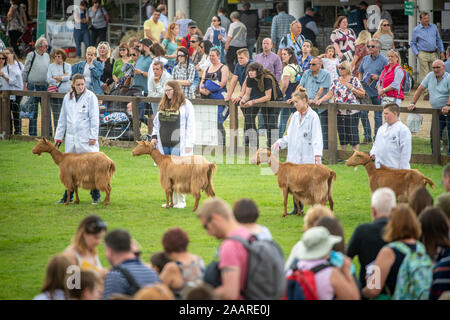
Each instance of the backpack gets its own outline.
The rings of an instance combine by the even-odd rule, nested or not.
[[[293,272],[293,273],[286,278],[287,282],[287,286],[285,296],[284,294],[283,300],[319,300],[317,290],[315,278],[315,274],[331,266],[330,264],[321,264],[316,266],[310,270],[298,270],[296,267]]]
[[[287,66],[294,70],[296,73],[295,77],[296,79],[296,83],[299,83],[304,72],[302,72],[302,70],[300,66],[299,66],[296,68],[292,67],[292,65],[288,64]]]
[[[432,275],[433,265],[431,260],[427,254],[425,247],[421,242],[416,242],[416,250],[412,251],[407,245],[399,241],[388,244],[389,247],[399,251],[406,256],[400,266],[397,276],[395,291],[392,297],[392,300],[428,300],[429,296],[429,292],[432,282]]]
[[[282,251],[276,242],[267,240],[259,240],[253,236],[247,241],[237,236],[226,238],[237,241],[245,247],[248,253],[248,263],[247,276],[245,288],[241,294],[246,300],[281,300],[285,291],[286,283],[284,273],[284,256]]]
[[[408,93],[411,91],[412,87],[412,83],[411,74],[402,68],[402,69],[404,73],[404,78],[402,84],[402,88],[403,92],[407,94]]]

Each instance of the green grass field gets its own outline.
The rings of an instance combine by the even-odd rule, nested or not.
[[[162,235],[169,227],[178,226],[187,231],[190,237],[189,252],[201,255],[207,264],[214,258],[219,241],[207,235],[192,210],[194,202],[192,196],[187,195],[187,209],[164,209],[160,207],[165,200],[165,193],[160,187],[157,168],[149,156],[132,157],[130,149],[102,147],[102,151],[115,161],[117,170],[112,182],[111,204],[107,207],[91,205],[90,196],[87,190],[80,191],[80,204],[67,206],[54,204],[62,195],[64,188],[59,180],[59,170],[47,152],[40,157],[31,153],[34,142],[1,141],[0,146],[0,299],[30,299],[39,292],[45,273],[46,263],[51,256],[62,251],[69,245],[79,223],[86,215],[97,214],[107,222],[109,230],[125,227],[139,241],[143,249],[143,257],[147,262],[151,253],[162,249],[160,241]],[[294,244],[300,239],[304,217],[290,216],[282,218],[282,196],[276,181],[276,176],[261,174],[261,167],[245,164],[218,164],[218,169],[214,177],[214,187],[217,195],[231,204],[242,197],[249,197],[255,200],[261,211],[259,222],[267,226],[284,251],[286,258]],[[357,171],[340,163],[329,167],[338,173],[334,187],[335,214],[342,221],[347,241],[358,224],[370,221],[370,196],[367,174],[362,166]],[[436,183],[436,188],[430,191],[434,197],[444,192],[441,182],[441,166],[413,165]],[[100,259],[105,267],[110,267],[104,255],[104,245],[99,248]],[[289,211],[293,204],[289,199]],[[271,170],[265,165],[264,171]]]

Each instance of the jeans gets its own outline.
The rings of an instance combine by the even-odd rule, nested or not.
[[[33,113],[34,111],[33,117],[29,122],[29,135],[32,136],[37,136],[37,120],[39,112],[38,104],[40,103],[40,98],[38,97],[33,97]],[[27,89],[30,91],[47,91],[47,85],[36,85],[29,83],[27,85]],[[49,125],[49,131],[51,137],[52,135],[52,125],[50,120]]]
[[[258,130],[266,129],[267,127],[264,121],[264,117],[263,116],[262,111],[263,110],[259,109],[258,114]]]
[[[21,129],[20,108],[19,106],[20,104],[21,97],[17,96],[16,97],[16,101],[10,100],[10,107],[12,115],[12,117],[10,123],[10,134],[12,134],[13,130],[13,126],[14,128],[14,134],[18,135],[22,134]]]
[[[375,123],[374,135],[373,139],[375,140],[376,135],[379,128],[382,124],[382,112],[380,111],[375,111],[374,114],[374,125]],[[370,97],[372,104],[377,105],[381,105],[381,100],[377,97],[379,96],[373,96],[375,97]]]
[[[364,134],[364,140],[365,140],[369,141],[371,138],[371,128],[368,116],[369,112],[370,111],[366,111],[362,110],[361,112],[360,110],[360,117],[363,128]]]
[[[53,116],[53,120],[55,129],[55,133],[58,126],[58,122],[62,106],[63,100],[62,98],[51,98],[50,101],[50,105]]]
[[[254,146],[258,147],[259,145],[259,140],[258,135],[256,129],[256,118],[259,108],[260,107],[249,107],[247,108],[241,108],[242,112],[244,116],[244,147],[248,147],[250,142],[250,146]]]
[[[449,131],[450,125],[450,118],[449,116],[440,114],[439,117],[439,131],[440,141],[442,138],[442,134],[445,127],[447,127],[447,134],[450,138],[450,129]],[[430,141],[432,153],[433,153],[433,138],[432,134],[433,126],[431,126],[430,132],[430,136],[431,140]],[[450,139],[448,139],[447,146],[447,155],[450,155]]]
[[[167,147],[163,146],[163,151],[165,155],[175,155],[179,156],[180,155],[180,151],[179,147]]]
[[[106,41],[106,39],[107,27],[97,29],[93,27],[92,27],[90,31],[90,45],[93,46],[97,46],[98,43],[102,41]],[[97,42],[97,38],[99,38],[99,39]]]
[[[92,199],[92,200],[96,201],[94,200],[100,200],[101,195],[100,194],[100,193],[98,189],[94,189],[90,191],[90,192]]]
[[[153,115],[154,115],[155,117],[158,112],[158,108],[159,104],[157,103],[152,102],[151,105]]]
[[[256,42],[256,38],[249,38],[246,40],[247,44],[247,48],[249,52],[249,56],[251,60],[252,58],[253,50],[255,46]]]
[[[144,102],[139,102],[138,104],[139,120],[146,125],[148,124],[146,116],[145,118],[146,110],[148,115],[148,113],[149,108],[148,107],[148,103]],[[145,95],[146,97],[146,94]]]
[[[328,111],[326,108],[326,110],[318,114],[320,120],[323,138],[323,149],[328,149]]]
[[[74,39],[76,46],[76,54],[77,58],[81,58],[82,53],[81,52],[81,45],[82,41],[84,43],[86,48],[89,46],[89,30],[75,29],[74,30]]]
[[[279,131],[279,137],[282,138],[283,136],[287,126],[287,122],[291,114],[296,111],[296,108],[282,108],[280,114],[279,127],[278,125]]]

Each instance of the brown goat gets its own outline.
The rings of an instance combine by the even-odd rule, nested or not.
[[[324,165],[308,164],[295,164],[288,162],[284,163],[280,163],[278,159],[271,154],[270,150],[260,148],[251,160],[252,164],[268,163],[273,171],[277,176],[278,180],[278,184],[283,193],[284,203],[284,209],[282,217],[285,217],[287,212],[287,201],[289,192],[293,195],[295,203],[297,207],[297,215],[301,215],[299,200],[304,204],[320,204],[325,205],[328,200],[331,210],[333,210],[334,204],[332,197],[332,186],[333,180],[336,180],[336,173]]]
[[[42,139],[37,139],[38,143],[33,149],[31,153],[41,156],[41,153],[46,152],[50,153],[55,163],[59,166],[60,170],[59,176],[62,183],[66,188],[68,196],[65,205],[70,204],[70,192],[75,191],[76,197],[75,204],[79,204],[78,187],[89,190],[96,189],[107,193],[104,202],[105,207],[110,203],[110,194],[111,190],[110,181],[115,172],[115,164],[109,157],[102,152],[74,153],[62,153],[49,141],[44,138]]]
[[[434,189],[434,184],[432,180],[426,177],[416,169],[394,169],[382,166],[377,170],[374,163],[369,155],[363,152],[355,151],[353,155],[346,161],[346,166],[354,166],[363,165],[367,172],[369,179],[369,184],[371,192],[372,193],[379,188],[384,187],[388,187],[394,191],[399,202],[407,202],[410,195],[414,192],[416,188],[429,184]]]
[[[208,161],[202,156],[198,155],[186,156],[181,156],[163,155],[149,142],[143,141],[139,141],[137,146],[132,152],[133,157],[145,154],[149,154],[158,166],[159,170],[160,183],[166,194],[166,209],[173,206],[173,192],[185,193],[191,193],[196,200],[193,210],[194,212],[198,207],[199,201],[201,197],[201,190],[204,190],[207,195],[211,197],[215,197],[212,181],[212,175],[216,170],[216,165]]]

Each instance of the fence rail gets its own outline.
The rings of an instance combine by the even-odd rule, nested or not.
[[[2,91],[0,98],[0,132],[6,132],[5,136],[9,139],[11,113],[9,99],[9,95],[37,97],[41,98],[41,135],[50,138],[49,125],[51,120],[50,107],[49,102],[51,98],[63,98],[65,93],[34,92],[32,91]],[[450,160],[450,156],[441,155],[439,124],[440,109],[416,108],[413,112],[404,107],[400,107],[400,113],[410,113],[427,114],[431,115],[433,146],[433,152],[430,154],[412,154],[411,163],[439,164],[445,164]],[[345,160],[351,155],[351,151],[338,150],[337,125],[337,117],[338,109],[348,109],[350,105],[342,104],[329,103],[329,104],[320,105],[320,109],[328,109],[328,150],[324,150],[324,159],[327,159],[329,164],[335,164],[340,160]],[[238,143],[239,133],[239,107],[231,101],[227,102],[222,100],[206,99],[191,99],[193,105],[228,105],[230,110],[229,125],[230,133],[228,137],[229,141],[229,150],[235,154],[242,154],[242,149],[247,150],[247,148],[239,147]],[[130,102],[132,106],[132,121],[134,140],[140,139],[140,126],[138,106],[138,102],[160,102],[159,98],[124,96],[98,95],[98,99],[103,101],[124,102]],[[365,111],[383,111],[383,107],[374,105],[351,105],[351,109]],[[279,101],[253,105],[262,108],[269,107],[284,108],[293,106]],[[200,147],[206,146],[196,146],[196,151]],[[319,106],[312,105],[313,109]]]

